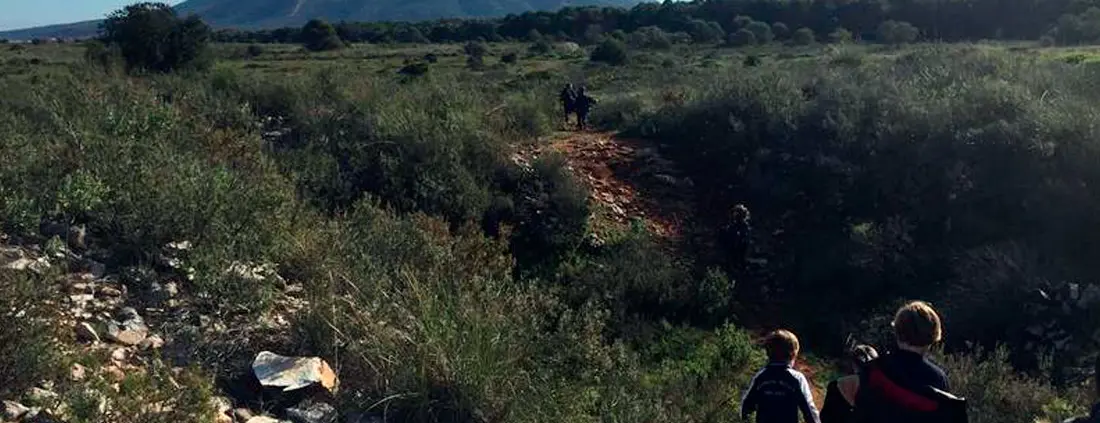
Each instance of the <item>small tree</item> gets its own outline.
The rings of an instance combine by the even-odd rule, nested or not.
[[[752,31],[743,28],[734,33],[729,36],[728,42],[731,46],[738,47],[742,47],[752,45],[756,43],[755,36]]]
[[[628,59],[627,48],[622,42],[612,39],[608,39],[599,45],[590,55],[590,60],[596,62],[602,62],[613,65],[621,65],[626,63]]]
[[[797,45],[809,45],[815,43],[815,35],[811,29],[804,27],[794,32],[792,36],[792,42]]]
[[[305,48],[311,51],[325,51],[341,49],[345,46],[333,26],[327,22],[320,19],[312,19],[304,25],[301,31],[301,39]]]
[[[756,43],[765,44],[771,42],[774,37],[771,26],[763,22],[757,21],[753,21],[746,26],[745,28],[753,33]]]
[[[207,50],[211,34],[210,28],[196,16],[192,15],[185,19],[180,19],[173,8],[163,3],[138,3],[110,14],[101,26],[101,39],[105,45],[116,47],[130,70],[139,69],[160,72],[166,72],[186,68],[206,68],[209,64]]]
[[[693,19],[688,23],[689,33],[693,41],[697,43],[715,43],[721,41],[725,36],[724,30],[716,23],[697,19]]]
[[[529,30],[526,36],[526,40],[533,43],[543,40],[543,36],[537,29],[533,28]]]
[[[790,36],[790,32],[789,28],[785,23],[781,22],[776,22],[771,25],[771,29],[774,36],[776,40],[785,40]]]
[[[877,34],[879,41],[884,43],[898,45],[912,42],[916,40],[919,34],[919,30],[915,27],[907,22],[901,22],[890,20],[884,22],[879,25]]]

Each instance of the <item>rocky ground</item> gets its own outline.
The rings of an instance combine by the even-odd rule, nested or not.
[[[256,423],[291,421],[296,423],[371,422],[382,421],[366,414],[337,410],[333,404],[338,384],[336,373],[319,358],[282,356],[257,349],[264,344],[277,346],[288,331],[290,316],[307,306],[300,286],[286,282],[268,266],[236,263],[225,270],[241,278],[260,278],[281,287],[272,310],[258,319],[232,316],[217,312],[204,313],[206,300],[192,296],[189,289],[194,271],[183,266],[190,244],[186,241],[165,245],[150,265],[112,269],[98,259],[102,256],[86,247],[82,229],[73,226],[47,241],[0,239],[0,272],[24,273],[57,286],[50,286],[48,325],[58,329],[52,344],[71,366],[61,380],[43,380],[26,392],[3,399],[0,422],[140,421],[157,416],[177,416],[170,401],[143,400],[140,393],[131,392],[136,381],[153,374],[165,377],[169,390],[190,389],[180,384],[189,367],[223,365],[213,373],[219,378],[205,408],[217,423],[241,422]],[[3,310],[5,324],[19,325],[27,317],[24,310]],[[81,401],[70,399],[75,389]],[[135,412],[132,404],[136,398],[139,407]]]

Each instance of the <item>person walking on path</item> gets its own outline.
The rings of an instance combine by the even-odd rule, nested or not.
[[[819,415],[814,402],[811,388],[806,377],[793,367],[800,348],[798,339],[791,331],[779,330],[769,334],[763,342],[770,362],[754,376],[743,396],[741,406],[741,418],[748,421],[755,415],[755,423],[798,423],[800,412],[806,423],[820,423]]]
[[[577,117],[577,129],[582,131],[586,129],[588,117],[592,109],[596,105],[597,100],[587,94],[586,88],[582,86],[577,93],[575,105],[575,110]]]
[[[576,112],[577,93],[572,83],[568,83],[563,89],[559,95],[559,98],[563,106],[564,116],[566,124],[568,124],[570,115]]]

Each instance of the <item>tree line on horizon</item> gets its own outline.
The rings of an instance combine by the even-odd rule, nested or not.
[[[1042,40],[1049,44],[1079,44],[1100,40],[1100,8],[1094,0],[969,0],[949,2],[922,0],[885,1],[881,0],[697,0],[689,2],[642,3],[630,9],[614,7],[569,7],[553,12],[543,11],[514,14],[496,19],[449,19],[420,22],[340,22],[332,24],[339,37],[346,42],[393,43],[435,43],[480,41],[571,41],[587,44],[597,43],[603,34],[632,33],[645,28],[656,28],[690,42],[710,41],[715,37],[727,42],[751,22],[758,21],[790,30],[785,33],[771,31],[776,40],[782,40],[799,29],[807,29],[824,41],[829,34],[848,33],[853,39],[891,43],[892,35],[884,34],[883,25],[892,22],[912,25],[920,39],[943,41],[972,41],[985,39]],[[288,27],[257,30],[220,30],[215,35],[216,41],[262,43],[302,43],[303,28]]]

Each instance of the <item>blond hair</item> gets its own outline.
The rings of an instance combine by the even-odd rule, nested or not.
[[[940,317],[930,304],[922,301],[912,301],[899,308],[895,315],[893,322],[894,331],[898,341],[914,347],[928,347],[942,340],[943,333],[942,324]]]
[[[800,348],[799,340],[795,334],[787,330],[777,330],[768,334],[764,341],[764,346],[768,356],[769,360],[777,362],[794,360],[798,355]]]

